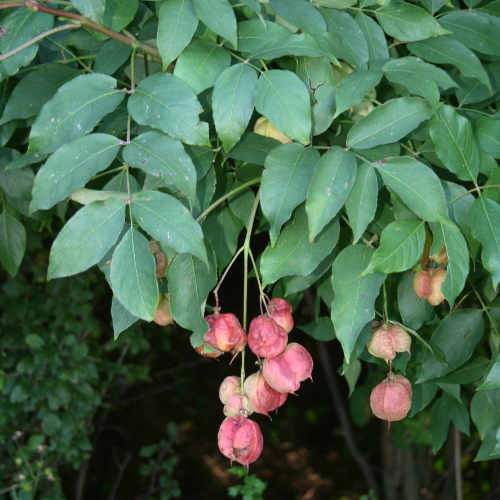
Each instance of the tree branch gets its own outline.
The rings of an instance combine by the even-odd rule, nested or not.
[[[119,42],[123,43],[143,52],[148,54],[155,59],[161,60],[159,52],[156,48],[141,42],[131,35],[124,35],[95,22],[84,16],[74,13],[52,8],[41,4],[34,0],[26,0],[23,2],[7,2],[0,5],[0,10],[15,8],[27,8],[39,12],[50,14],[56,17],[60,17],[74,20],[78,22],[81,26],[103,34]]]
[[[327,347],[323,342],[318,342],[318,350],[321,363],[327,383],[328,388],[331,395],[334,410],[339,419],[347,446],[354,460],[358,465],[368,486],[375,494],[378,499],[378,485],[370,465],[360,451],[355,441],[352,429],[344,406],[344,402],[339,388],[337,383],[335,374],[332,369],[330,356],[328,352]]]
[[[59,26],[47,31],[40,34],[28,40],[22,44],[17,47],[3,54],[0,54],[0,62],[5,60],[11,57],[25,49],[35,44],[41,40],[52,35],[63,31],[80,28],[82,24],[78,23],[72,23]]]
[[[456,427],[453,427],[453,450],[454,472],[455,488],[456,500],[463,500],[463,484],[461,466],[462,453],[461,450],[461,438],[460,433]]]

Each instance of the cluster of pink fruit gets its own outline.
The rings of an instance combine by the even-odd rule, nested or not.
[[[368,351],[374,356],[378,358],[383,359],[389,364],[389,372],[387,377],[372,390],[370,397],[370,404],[372,411],[376,417],[389,422],[399,421],[405,418],[410,410],[412,399],[412,389],[410,381],[403,376],[393,374],[391,364],[398,352],[410,352],[411,342],[411,338],[405,330],[398,325],[392,324],[384,324],[375,330],[368,345]]]
[[[428,262],[425,263],[424,268],[420,269],[415,275],[413,283],[414,291],[419,298],[427,300],[433,307],[441,304],[445,298],[442,290],[442,286],[447,277],[447,270],[443,267],[447,265],[448,259],[446,249],[442,249],[438,254],[430,257],[431,267]]]
[[[263,449],[263,438],[259,425],[248,417],[253,413],[258,413],[268,416],[270,412],[282,406],[287,399],[289,393],[294,393],[299,389],[301,382],[312,377],[313,361],[308,351],[298,343],[288,343],[288,336],[294,325],[291,305],[282,298],[274,298],[267,304],[267,314],[262,314],[251,320],[247,337],[234,314],[217,312],[206,317],[209,328],[204,337],[204,345],[201,352],[209,356],[219,356],[225,352],[240,353],[247,343],[250,349],[259,359],[259,370],[243,380],[236,376],[227,376],[219,388],[219,397],[224,406],[223,412],[226,417],[220,427],[218,435],[218,445],[222,454],[231,460],[247,466],[258,459]]]

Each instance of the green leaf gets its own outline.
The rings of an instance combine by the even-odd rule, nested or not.
[[[404,271],[413,267],[420,257],[423,250],[425,239],[425,222],[418,220],[406,220],[402,219],[393,222],[386,226],[382,232],[379,245],[372,257],[368,266],[363,274],[367,274],[375,271],[382,272],[387,274]]]
[[[339,9],[345,9],[356,4],[358,2],[355,0],[314,0],[314,3],[319,6],[322,7],[334,8]]]
[[[203,40],[195,40],[181,53],[175,65],[174,75],[186,82],[193,90],[197,95],[213,86],[221,73],[230,66],[231,60],[231,56],[229,52],[216,44]]]
[[[269,0],[272,7],[278,15],[293,25],[305,32],[312,34],[325,33],[327,29],[326,23],[320,12],[307,0]]]
[[[0,122],[1,125],[12,120],[30,118],[37,115],[42,107],[56,92],[59,86],[73,78],[78,74],[77,70],[61,64],[49,64],[29,73],[14,87],[5,106]]]
[[[469,213],[469,224],[473,237],[481,243],[482,247],[482,261],[485,268],[491,275],[494,288],[498,286],[500,279],[500,204],[490,199],[480,196],[475,200]]]
[[[500,416],[498,409],[500,406],[500,390],[487,390],[477,392],[472,399],[471,404],[471,417],[479,432],[482,439],[484,439],[487,433],[492,429],[500,426]]]
[[[411,93],[423,97],[433,104],[438,103],[440,95],[439,88],[445,89],[458,86],[448,75],[445,71],[431,64],[427,63],[416,57],[409,56],[390,60],[383,67],[384,74],[389,81],[403,86]],[[417,73],[420,78],[414,78]]]
[[[306,198],[306,204],[305,208],[307,213],[310,241],[313,241],[326,225],[336,216],[346,201],[352,189],[356,176],[357,168],[355,155],[339,147],[334,147],[321,157],[310,182]]]
[[[128,100],[128,110],[134,120],[141,125],[146,125],[160,130],[174,138],[190,144],[201,145],[208,145],[208,124],[199,121],[199,115],[203,110],[195,94],[185,82],[170,74],[160,73],[148,77],[141,81],[134,93]]]
[[[267,118],[281,131],[287,136],[304,144],[309,144],[312,126],[310,96],[305,85],[296,74],[286,70],[270,70],[263,73],[258,81],[255,105],[256,110]]]
[[[412,418],[426,408],[434,398],[438,390],[438,385],[431,382],[424,384],[417,384],[412,387],[413,391],[412,400],[412,404],[410,412],[408,416],[410,418]]]
[[[451,307],[464,287],[469,270],[469,254],[466,241],[459,229],[454,223],[448,220],[437,223],[432,223],[431,227],[433,235],[433,245],[431,249],[431,254],[438,254],[441,248],[445,248],[448,256],[447,273],[446,278],[442,286],[442,291]]]
[[[175,256],[168,268],[167,276],[172,314],[175,321],[182,327],[195,332],[191,343],[195,346],[202,344],[204,334],[208,327],[204,319],[205,304],[210,290],[216,285],[217,279],[215,268],[212,262],[208,267],[200,261],[187,254],[183,254]]]
[[[356,385],[362,370],[362,364],[358,359],[354,359],[349,363],[344,362],[341,370],[341,374],[346,380],[349,390],[348,395],[350,398],[352,394],[356,387]]]
[[[408,44],[407,46],[411,53],[431,63],[452,65],[459,69],[462,74],[467,77],[475,78],[491,89],[491,85],[488,75],[480,61],[474,53],[453,37],[446,36]]]
[[[194,9],[199,19],[209,28],[216,33],[230,42],[234,48],[237,48],[237,29],[236,18],[231,5],[228,0],[212,0],[208,2],[205,0],[193,0]]]
[[[262,13],[261,12],[261,6],[259,2],[259,0],[242,0],[243,5],[244,4],[255,13],[258,14]]]
[[[468,223],[468,215],[475,198],[463,186],[447,181],[442,182],[442,183],[448,203],[450,219],[454,221],[460,228],[463,233],[468,237],[470,232],[470,229]]]
[[[335,339],[335,330],[334,330],[331,318],[327,317],[319,317],[317,321],[312,323],[307,324],[298,326],[298,330],[299,329],[304,332],[315,340],[324,342],[331,341]]]
[[[480,163],[480,158],[479,149],[470,122],[464,117],[458,114],[453,107],[445,105],[440,108],[435,114],[430,122],[429,133],[435,148],[436,153],[445,166],[463,180],[476,180],[478,174]]]
[[[393,143],[404,137],[416,128],[424,121],[430,117],[431,113],[427,103],[422,99],[414,97],[403,97],[392,99],[377,107],[367,116],[358,121],[349,131],[347,138],[347,145],[349,148],[362,149],[368,149],[379,145]]]
[[[60,278],[77,274],[86,270],[101,261],[111,247],[115,244],[123,229],[125,217],[125,204],[122,200],[110,199],[105,201],[92,203],[81,208],[64,226],[52,244],[49,262],[48,279]]]
[[[443,188],[437,175],[427,166],[411,157],[392,157],[385,161],[373,163],[388,188],[400,197],[403,202],[420,218],[426,221],[433,222],[448,216],[448,210]]]
[[[500,389],[500,355],[497,355],[490,368],[483,382],[477,389],[479,391]]]
[[[369,54],[367,41],[361,29],[354,19],[349,13],[334,9],[322,10],[322,12],[328,26],[328,30],[327,34],[321,37],[317,36],[316,39],[324,48],[325,53],[331,52],[338,58],[346,61],[350,64],[360,69],[365,68],[369,58]]]
[[[500,159],[500,119],[491,118],[482,115],[475,123],[475,130],[481,149],[495,157],[496,159]]]
[[[112,29],[112,30],[120,32],[132,22],[137,12],[139,5],[139,0],[128,0],[125,2],[121,0],[105,0],[106,5],[103,18],[104,25]]]
[[[357,176],[351,191],[346,201],[345,206],[350,225],[353,232],[353,244],[357,243],[374,217],[377,208],[378,192],[378,181],[375,169],[365,163],[359,163],[357,170]]]
[[[455,91],[455,94],[458,101],[459,107],[466,106],[464,105],[479,103],[493,97],[493,91],[477,80],[473,78],[469,78],[456,74],[454,79],[458,82],[458,87]]]
[[[500,40],[498,36],[500,28],[500,18],[479,11],[463,10],[457,10],[440,17],[440,22],[444,28],[452,32],[456,39],[472,50],[488,55],[497,56],[500,51]]]
[[[133,315],[117,300],[116,296],[112,298],[111,311],[114,339],[116,340],[122,332],[123,332],[139,320],[140,319]]]
[[[12,203],[16,200],[28,202],[32,188],[34,175],[31,169],[26,169],[18,171],[7,170],[0,161],[0,188],[3,189],[5,195],[9,202]],[[28,215],[28,207],[26,206],[26,210],[20,210],[26,215]],[[1,157],[1,148],[0,151],[0,159],[4,160]]]
[[[52,99],[45,104],[33,125],[30,134],[29,152],[49,153],[70,142],[90,132],[103,117],[114,110],[124,98],[124,92],[116,88],[116,80],[110,76],[94,73],[79,76],[61,86]]]
[[[400,41],[405,42],[412,42],[440,36],[448,33],[448,31],[442,28],[438,22],[422,8],[407,2],[393,1],[388,3],[376,11],[376,16],[385,32]]]
[[[265,160],[269,152],[281,144],[277,140],[250,132],[244,134],[239,143],[229,152],[228,156],[233,159],[256,165],[265,165]]]
[[[316,268],[331,252],[337,243],[339,236],[339,221],[332,221],[312,244],[308,238],[306,211],[301,207],[296,213],[292,221],[283,229],[274,246],[268,246],[261,256],[260,267],[264,287],[285,276],[306,276],[313,272]]]
[[[336,61],[335,57],[331,54],[326,54],[321,50],[313,37],[307,33],[303,34],[293,34],[289,30],[278,24],[266,20],[256,19],[240,22],[238,26],[239,34],[239,50],[251,59],[263,59],[270,60],[282,57],[287,55],[319,57],[324,56],[328,56],[332,61]]]
[[[430,429],[432,441],[432,449],[433,453],[437,453],[441,448],[445,442],[448,436],[449,425],[453,422],[457,428],[467,435],[469,434],[469,415],[465,406],[454,398],[447,394],[442,394],[440,398],[434,403],[431,413],[431,425]]]
[[[243,225],[247,224],[251,211],[255,201],[255,196],[254,192],[250,189],[246,189],[231,197],[228,203],[228,205],[231,211],[235,216]],[[244,183],[237,181],[231,185],[231,189],[235,189]]]
[[[244,225],[232,212],[227,205],[219,208],[211,213],[206,219],[203,224],[203,229],[207,242],[214,252],[217,260],[217,268],[222,270],[228,265],[237,250],[239,236]]]
[[[426,382],[443,376],[455,370],[466,363],[471,357],[484,332],[484,323],[481,310],[472,309],[463,309],[451,313],[440,322],[432,335],[430,343],[434,351],[440,354],[440,360],[429,353],[427,357],[419,367],[417,377],[417,383]]]
[[[111,288],[118,301],[133,315],[148,321],[153,319],[159,300],[158,284],[156,278],[156,269],[155,260],[149,248],[148,240],[132,226],[124,236],[113,252],[111,264],[110,276]]]
[[[296,71],[309,88],[313,88],[312,111],[313,135],[319,135],[326,131],[331,125],[334,119],[335,105],[335,96],[336,92],[335,87],[335,78],[331,63],[327,58],[308,58],[305,57],[297,59]]]
[[[350,362],[351,356],[357,340],[365,325],[375,317],[374,305],[381,286],[385,279],[385,275],[378,273],[363,276],[362,273],[367,266],[374,251],[364,245],[346,246],[336,258],[332,267],[332,286],[335,294],[331,309],[331,315],[337,337],[341,343],[346,361]]]
[[[111,39],[103,44],[96,56],[93,68],[94,72],[110,75],[112,75],[129,60],[132,51],[131,47],[113,39]]]
[[[112,198],[115,199],[122,200],[123,202],[127,202],[129,198],[128,194],[126,192],[122,192],[101,190],[84,189],[86,188],[75,191],[71,196],[70,199],[74,201],[83,205],[87,205],[94,202],[99,201],[105,201]]]
[[[177,194],[184,196],[193,207],[196,202],[196,193],[197,173],[191,158],[186,152],[181,142],[171,138],[161,133],[152,131],[144,133],[134,138],[131,143],[123,149],[123,160],[132,167],[139,168],[148,174],[156,178],[165,186]]]
[[[17,274],[20,265],[24,256],[26,245],[26,232],[23,224],[10,214],[4,210],[0,215],[0,262],[6,271],[13,277]]]
[[[257,75],[256,71],[246,64],[240,63],[232,66],[223,71],[215,83],[212,98],[212,105],[214,121],[217,133],[222,142],[225,151],[229,151],[240,139],[248,124],[253,113],[257,81]]]
[[[351,107],[360,104],[368,93],[378,85],[382,77],[382,73],[380,71],[372,70],[357,70],[341,80],[336,92],[335,108],[335,117],[336,117]]]
[[[424,299],[417,298],[413,286],[413,279],[414,277],[412,272],[408,272],[403,275],[398,285],[397,294],[398,307],[403,323],[407,326],[415,330],[420,329],[423,324],[432,319],[434,315],[434,311],[431,305]]]
[[[198,19],[194,11],[193,5],[191,0],[167,0],[162,3],[159,9],[158,18],[158,23],[157,44],[163,63],[163,68],[166,69],[172,61],[177,58],[190,42],[198,26]]]
[[[459,384],[463,385],[472,383],[484,377],[487,372],[490,365],[490,360],[481,356],[477,356],[462,367],[443,377],[437,379],[437,382],[448,384]]]
[[[105,134],[90,134],[60,147],[56,152],[51,155],[37,173],[33,188],[33,198],[30,206],[30,210],[48,209],[66,198],[78,189],[82,187],[96,174],[105,169],[113,162],[121,146],[121,141],[115,137]]]
[[[5,54],[10,51],[16,49],[36,36],[52,28],[55,17],[26,8],[16,8],[2,18],[2,35],[0,38],[0,53]],[[26,66],[34,59],[38,51],[38,44],[33,44],[0,62],[0,81],[9,76],[16,74],[21,67]]]
[[[186,208],[175,198],[167,194],[156,191],[143,191],[134,195],[132,203],[132,214],[142,228],[163,246],[173,249],[179,253],[189,253],[206,262],[207,258],[201,228]]]
[[[433,15],[440,10],[443,6],[447,4],[447,0],[420,0],[419,4],[420,3]]]
[[[106,6],[106,0],[71,0],[71,2],[75,8],[81,12],[85,16],[97,22],[102,22]]]
[[[389,59],[389,52],[384,33],[378,24],[371,18],[360,11],[355,17],[357,23],[365,37],[367,44],[369,57],[369,61],[372,63],[378,61],[384,61]]]
[[[261,189],[261,204],[263,212],[270,224],[270,232],[271,244],[274,245],[283,224],[289,220],[294,209],[305,200],[307,189],[319,159],[319,153],[313,149],[307,149],[297,144],[286,144],[274,148],[265,159],[265,169],[262,176]]]

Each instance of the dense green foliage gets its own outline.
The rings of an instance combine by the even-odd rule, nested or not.
[[[0,370],[0,386],[2,393],[0,408],[0,438],[3,444],[0,454],[0,490],[23,499],[34,498],[36,494],[43,494],[44,498],[64,498],[61,487],[61,466],[77,471],[91,455],[94,445],[92,441],[96,415],[109,407],[112,396],[132,384],[148,380],[149,368],[142,359],[149,351],[150,345],[140,331],[117,342],[105,339],[103,326],[93,312],[95,300],[103,299],[102,292],[95,293],[99,284],[94,275],[89,279],[75,278],[72,283],[67,280],[53,282],[47,286],[43,283],[44,253],[32,251],[30,257],[34,258],[30,265],[25,267],[28,272],[5,282],[1,289],[0,319],[2,364]]]
[[[306,295],[312,321],[301,329],[319,341],[338,339],[344,354],[343,371],[355,401],[367,401],[367,389],[381,379],[387,368],[365,350],[374,319],[403,324],[413,337],[411,354],[399,354],[392,366],[413,382],[412,423],[429,432],[428,443],[436,453],[445,443],[451,425],[467,436],[480,435],[476,460],[500,459],[500,304],[497,294],[500,277],[500,116],[498,112],[500,85],[500,12],[497,1],[444,2],[440,0],[399,1],[349,0],[241,0],[177,0],[151,1],[73,0],[69,2],[6,2],[1,8],[0,229],[0,261],[7,272],[15,276],[22,261],[26,243],[36,231],[54,231],[47,272],[50,279],[72,276],[98,265],[114,295],[111,314],[116,338],[139,320],[152,321],[161,297],[168,294],[175,323],[192,332],[191,345],[199,347],[207,327],[203,317],[214,303],[209,295],[233,257],[241,254],[244,265],[243,325],[247,323],[247,300],[258,302],[260,298],[247,295],[247,280],[256,277],[267,295],[282,295],[297,306]],[[12,403],[28,400],[27,381],[40,370],[55,370],[67,377],[25,404],[36,405],[43,433],[55,436],[47,451],[77,464],[89,446],[84,435],[68,450],[57,412],[71,391],[85,391],[72,416],[84,422],[100,402],[100,366],[75,361],[88,349],[78,339],[80,311],[73,317],[59,313],[57,299],[38,306],[52,309],[50,333],[29,316],[16,291],[5,292],[18,306],[17,322],[24,323],[22,355],[3,348],[6,370],[15,365],[20,378],[3,380],[3,392]],[[447,272],[442,288],[445,301],[433,308],[414,294],[413,272],[441,267]],[[148,240],[156,239],[170,262],[165,277],[159,277]],[[44,440],[36,433],[23,446],[23,454],[34,455]],[[366,423],[363,405],[352,405],[354,420]],[[9,323],[2,326],[2,347],[12,341]],[[264,132],[254,126],[261,115],[273,125]],[[67,351],[73,354],[63,373],[58,367]],[[42,464],[40,474],[48,476],[52,457]],[[90,300],[91,290],[81,290],[82,299]],[[444,248],[448,262],[436,259]]]

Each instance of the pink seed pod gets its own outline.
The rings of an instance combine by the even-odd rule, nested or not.
[[[223,352],[239,352],[244,348],[246,341],[244,332],[239,321],[235,315],[231,313],[217,313],[204,317],[210,327],[204,336],[204,341],[216,349]]]
[[[257,372],[247,377],[244,383],[244,392],[249,399],[253,410],[257,413],[263,414],[267,416],[270,412],[282,406],[289,395],[277,392],[268,385],[262,373]]]
[[[243,416],[237,416],[235,417],[227,417],[221,424],[218,434],[218,446],[221,453],[231,461],[235,461],[242,465],[247,466],[255,461],[260,457],[263,447],[263,437],[260,428],[257,423]]]
[[[391,422],[398,421],[404,419],[407,415],[411,407],[412,399],[412,392],[411,383],[404,377],[400,375],[390,375],[376,386],[373,389],[370,396],[370,406],[374,415],[379,418]]]
[[[208,358],[216,358],[224,354],[220,351],[219,350],[214,348],[205,342],[200,345],[196,347],[195,348],[196,352],[202,356]]]
[[[240,377],[234,376],[227,376],[222,382],[219,388],[219,399],[223,404],[227,404],[229,400],[233,395],[240,394],[241,387],[240,384]]]
[[[265,359],[263,366],[263,376],[270,387],[281,393],[292,393],[297,391],[300,387],[300,383],[308,378],[311,378],[313,366],[313,360],[309,353],[304,347],[297,343],[290,343],[282,354],[273,358]]]
[[[383,359],[387,362],[392,361],[398,352],[409,352],[411,345],[411,338],[406,331],[397,325],[388,325],[386,324],[375,330],[367,347],[369,352],[375,357]]]
[[[248,343],[249,347],[256,356],[264,358],[269,358],[274,357],[283,352],[288,341],[288,336],[285,330],[280,326],[271,318],[265,315],[260,315],[251,321],[248,332]]]
[[[223,412],[226,417],[243,416],[248,416],[253,413],[253,409],[249,399],[246,395],[235,394],[230,397],[225,405],[224,404]]]
[[[294,326],[294,321],[292,313],[292,308],[290,304],[285,300],[281,298],[272,298],[268,305],[268,309],[270,317],[280,326],[287,332],[285,333],[290,333]]]
[[[435,269],[431,274],[431,289],[430,293],[427,298],[428,301],[431,305],[436,306],[442,303],[445,299],[444,295],[442,291],[442,285],[445,280],[447,276],[447,271],[443,269]]]
[[[427,299],[427,298],[431,292],[431,276],[428,270],[420,270],[415,274],[413,282],[413,287],[416,295],[421,299]]]

